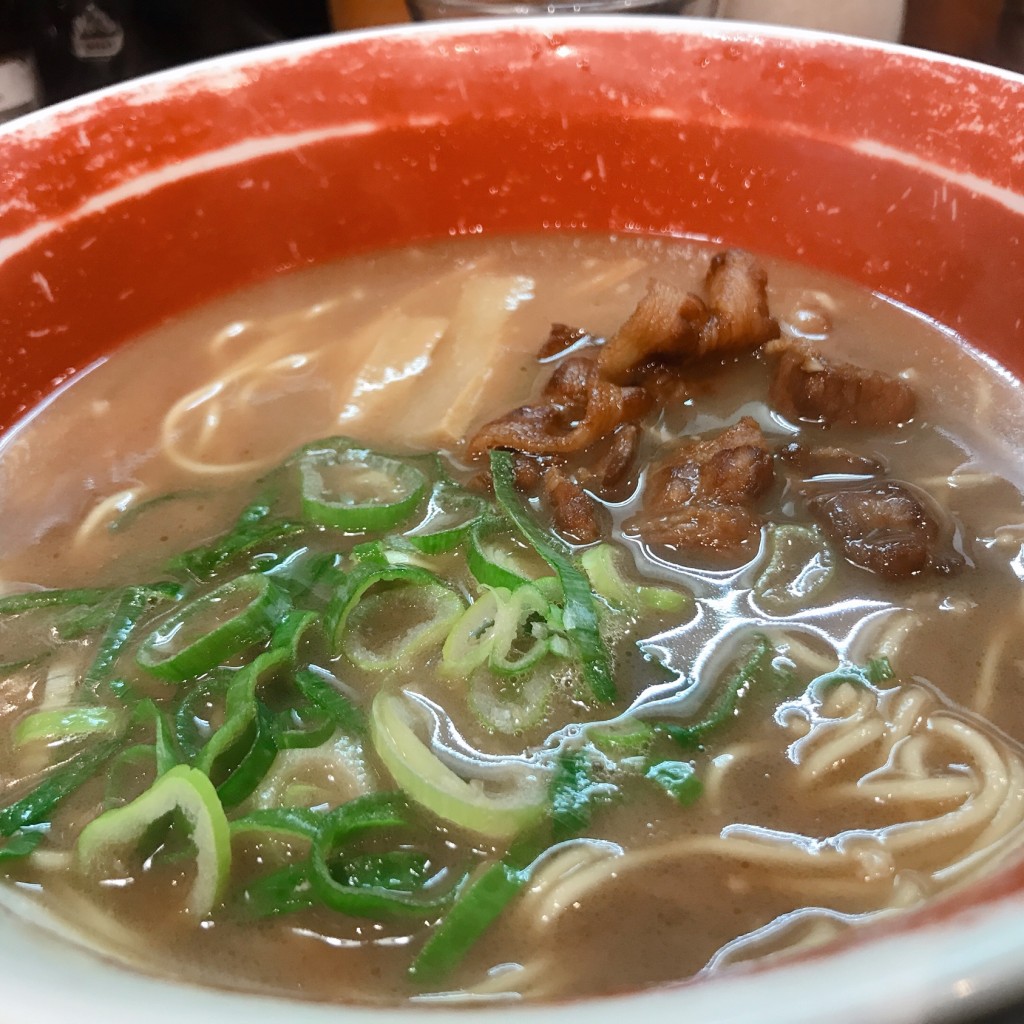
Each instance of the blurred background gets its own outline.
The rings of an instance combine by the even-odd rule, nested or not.
[[[409,20],[405,0],[0,0],[0,120],[7,120],[47,104],[138,75],[203,58],[278,41]],[[835,30],[894,40],[1024,71],[1024,0],[718,0],[704,0],[719,16]]]

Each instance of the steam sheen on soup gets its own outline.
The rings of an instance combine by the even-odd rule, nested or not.
[[[1008,454],[1021,415],[1012,384],[939,327],[876,297],[804,269],[684,241],[548,238],[462,242],[361,258],[268,282],[162,327],[89,370],[6,436],[0,449],[0,860],[9,901],[29,895],[92,943],[148,971],[236,989],[346,1002],[595,995],[656,985],[829,941],[963,885],[1013,853],[1024,823],[1024,724],[1015,694],[1024,647],[1017,630],[1024,531],[1019,467]]]

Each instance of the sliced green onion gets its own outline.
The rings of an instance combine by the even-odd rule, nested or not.
[[[894,670],[888,658],[884,656],[879,656],[869,661],[865,666],[864,670],[867,677],[872,684],[878,685],[893,678],[895,674]]]
[[[523,672],[533,667],[548,651],[549,631],[546,624],[549,604],[537,589],[528,583],[524,583],[515,590],[500,608],[494,629],[489,661],[490,669],[499,674],[508,675]]]
[[[0,599],[0,615],[18,614],[39,608],[89,606],[103,602],[115,594],[118,590],[94,588],[59,590],[42,590],[10,595]]]
[[[33,712],[20,720],[13,733],[15,747],[35,742],[52,743],[97,734],[107,734],[117,731],[123,720],[124,712],[103,706],[55,709]]]
[[[283,649],[272,649],[258,656],[254,661],[233,674],[225,696],[223,722],[202,748],[195,762],[196,766],[210,777],[217,773],[224,760],[237,762],[238,747],[250,736],[257,712],[257,692],[260,687],[283,676],[291,666],[288,652]]]
[[[120,743],[120,739],[111,739],[78,754],[73,758],[48,773],[41,783],[24,797],[0,810],[0,836],[10,836],[19,829],[48,821],[53,810],[67,797],[95,775],[99,768],[112,757]]]
[[[608,787],[597,784],[593,781],[591,763],[583,752],[576,752],[562,755],[558,758],[556,771],[550,783],[550,808],[553,838],[556,843],[571,838],[589,827],[595,803],[608,797]]]
[[[500,860],[484,872],[461,894],[411,965],[408,972],[418,982],[427,986],[440,983],[457,967],[470,949],[524,887],[530,876],[529,870],[516,868]]]
[[[389,587],[367,594],[364,590],[349,609],[340,645],[341,650],[357,667],[370,671],[390,671],[401,665],[410,663],[420,653],[434,647],[439,647],[465,608],[459,594],[430,574],[425,574],[426,578],[405,576],[393,580]]]
[[[325,812],[301,807],[259,809],[231,822],[230,831],[232,836],[251,834],[252,833],[311,840],[318,834],[324,823],[326,817]]]
[[[293,708],[280,713],[277,717],[273,732],[276,748],[280,750],[291,749],[306,749],[318,747],[327,741],[336,731],[336,725],[332,718],[320,709],[314,707],[301,709]]]
[[[472,575],[485,586],[513,591],[531,578],[528,571],[517,558],[513,539],[500,519],[486,517],[480,519],[469,532],[466,560]],[[504,545],[498,542],[504,540]]]
[[[589,579],[593,589],[613,607],[635,614],[647,610],[691,618],[696,610],[692,595],[680,590],[666,587],[635,584],[624,577],[617,563],[617,551],[614,545],[603,543],[585,550],[580,557],[581,564]]]
[[[182,760],[176,745],[173,731],[169,725],[164,713],[153,700],[147,698],[137,704],[132,712],[133,722],[146,723],[152,722],[154,729],[153,753],[155,758],[157,775],[163,774]]]
[[[208,580],[214,577],[220,569],[244,555],[262,554],[268,547],[273,551],[282,540],[300,533],[304,528],[302,524],[270,517],[270,504],[261,500],[250,505],[243,511],[230,531],[211,545],[204,545],[186,551],[172,558],[167,565],[170,570],[188,572],[198,580]]]
[[[353,532],[391,529],[406,520],[414,511],[423,497],[426,487],[426,479],[421,471],[396,459],[357,447],[347,439],[336,439],[309,446],[299,458],[299,468],[302,509],[306,519],[318,525]]]
[[[769,615],[787,615],[807,608],[830,582],[835,572],[835,557],[824,536],[818,528],[792,524],[772,525],[768,530],[767,541],[768,561],[754,585],[753,592],[758,606]]]
[[[510,452],[493,450],[490,455],[492,476],[496,497],[503,510],[538,553],[553,569],[561,582],[564,594],[564,626],[582,664],[583,675],[595,699],[601,702],[613,702],[617,697],[609,654],[600,633],[597,606],[587,579],[572,563],[568,550],[560,540],[545,533],[522,504],[515,489],[513,461]]]
[[[196,677],[259,643],[265,642],[288,610],[288,598],[262,574],[246,574],[223,584],[207,594],[180,607],[162,621],[142,644],[137,654],[137,663],[144,669],[162,678],[179,681]]]
[[[128,587],[118,603],[110,622],[98,646],[96,655],[83,680],[83,687],[94,694],[102,683],[109,681],[118,658],[135,631],[145,610],[154,600],[167,596],[148,587]]]
[[[656,784],[683,806],[688,806],[697,800],[703,791],[703,787],[692,764],[688,762],[664,760],[652,764],[645,773],[645,777]]]
[[[366,732],[366,723],[362,712],[343,695],[321,674],[322,670],[310,668],[297,671],[295,678],[295,684],[302,694],[314,705],[323,711],[332,719],[336,726],[348,732],[360,735]]]
[[[511,595],[509,591],[502,588],[486,589],[454,622],[442,647],[441,670],[445,675],[467,677],[490,657],[495,637],[495,627],[502,609],[506,606]]]
[[[107,811],[87,825],[78,838],[77,853],[84,868],[90,872],[98,871],[115,850],[137,844],[152,824],[176,810],[180,811],[189,825],[196,856],[196,875],[186,899],[187,910],[198,918],[207,916],[221,897],[227,882],[231,859],[229,826],[216,792],[207,777],[195,769],[181,765],[165,773],[144,793],[126,806]]]
[[[261,918],[300,911],[316,905],[318,901],[309,879],[308,863],[289,865],[253,881],[246,887],[243,898],[244,913],[251,918]]]
[[[229,673],[221,672],[200,679],[180,697],[173,714],[173,736],[186,761],[193,762],[209,738],[207,733],[215,704],[223,697],[231,680]]]
[[[531,769],[521,763],[509,772],[519,774],[515,791],[500,796],[488,794],[479,782],[468,782],[457,775],[441,761],[414,732],[404,698],[381,690],[373,701],[370,718],[371,737],[377,754],[397,784],[411,799],[442,819],[477,833],[499,839],[514,835],[538,820],[546,807],[544,789]]]
[[[344,576],[338,567],[341,556],[334,553],[317,552],[305,547],[300,547],[269,567],[261,570],[286,592],[298,607],[312,602],[319,606],[327,603]]]
[[[46,834],[42,831],[15,832],[0,848],[0,865],[8,861],[21,859],[31,854],[39,845]]]
[[[739,669],[731,676],[707,714],[697,722],[687,726],[680,726],[662,723],[657,728],[685,749],[700,748],[709,734],[720,728],[735,715],[741,697],[749,687],[770,671],[772,658],[776,652],[766,637],[760,635],[756,641],[756,647]]]
[[[441,479],[434,484],[423,520],[420,524],[403,534],[403,539],[421,552],[432,555],[450,551],[464,541],[485,512],[487,505],[483,499],[448,479]]]
[[[540,723],[547,713],[554,685],[551,672],[542,670],[511,676],[496,676],[482,668],[472,676],[469,683],[468,706],[487,729],[507,735],[515,735]]]
[[[629,718],[610,723],[586,727],[587,738],[603,753],[614,759],[642,755],[651,747],[656,734],[655,729],[643,720]]]
[[[339,856],[347,842],[369,831],[407,827],[405,797],[392,793],[363,796],[343,805],[328,814],[321,829],[313,841],[310,859],[309,876],[314,894],[327,906],[348,915],[376,919],[397,916],[425,916],[435,913],[451,901],[453,891],[449,889],[437,895],[429,894],[422,882],[414,891],[382,884],[376,878],[344,876],[338,869]]]
[[[253,722],[254,728],[250,744],[235,765],[217,785],[216,792],[224,808],[234,807],[254,792],[269,771],[278,751],[277,738],[274,720],[263,701],[257,701]],[[215,772],[222,762],[216,761],[210,766]]]

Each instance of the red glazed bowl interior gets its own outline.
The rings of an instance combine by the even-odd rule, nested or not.
[[[705,236],[843,275],[946,324],[1019,377],[1024,375],[1024,79],[960,62],[836,38],[684,21],[597,19],[380,32],[275,49],[164,75],[34,116],[0,133],[0,431],[97,357],[174,314],[255,281],[353,253],[448,236],[559,230]],[[933,922],[1024,888],[1024,870],[1017,867],[913,918]]]
[[[213,64],[204,73],[166,76],[38,116],[4,135],[0,156],[4,186],[0,220],[0,425],[5,426],[68,376],[134,334],[197,303],[262,278],[358,251],[448,235],[573,230],[702,235],[838,272],[948,324],[1013,370],[1024,372],[1024,352],[1017,343],[1024,314],[1024,87],[1020,79],[961,63],[830,38],[725,29],[659,31],[629,24],[627,45],[621,28],[576,22],[552,29],[428,30],[363,35]]]

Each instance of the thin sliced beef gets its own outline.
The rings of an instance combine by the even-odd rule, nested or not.
[[[622,423],[635,422],[652,408],[652,400],[644,389],[636,387],[621,387],[601,378],[596,363],[583,357],[573,357],[560,364],[546,385],[539,404],[520,407],[485,425],[470,441],[469,450],[475,456],[493,448],[505,448],[536,454],[566,454],[580,451],[613,432]]]
[[[951,532],[940,527],[939,514],[927,508],[927,499],[905,484],[895,481],[882,481],[871,485],[820,493],[809,500],[808,508],[825,530],[842,548],[844,555],[852,562],[887,578],[902,579],[928,570],[949,573],[962,566],[963,560],[942,536]]]
[[[603,376],[619,383],[633,383],[644,369],[657,362],[673,364],[685,363],[715,352],[753,348],[779,336],[778,324],[769,314],[766,293],[767,276],[760,264],[748,253],[736,249],[720,252],[711,260],[705,282],[707,301],[677,286],[656,280],[649,282],[647,291],[631,315],[601,350],[599,363]]]
[[[757,540],[761,522],[754,508],[756,502],[772,485],[774,473],[772,457],[760,428],[753,419],[746,417],[715,437],[689,443],[652,474],[644,495],[644,511],[629,524],[647,542],[669,544],[684,548],[701,548],[722,552],[734,552]]]
[[[771,342],[764,351],[775,358],[769,390],[769,399],[773,406],[787,418],[826,425],[843,424],[873,427],[891,426],[913,418],[916,408],[916,395],[906,382],[877,371],[868,370],[825,356],[809,342],[785,339]]]
[[[553,523],[557,532],[574,543],[589,544],[599,539],[602,533],[597,504],[578,483],[568,477],[556,466],[547,470],[544,476],[544,492],[551,510]]]

